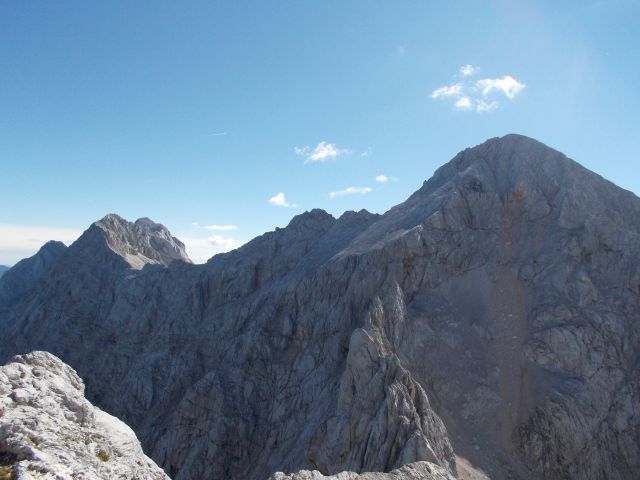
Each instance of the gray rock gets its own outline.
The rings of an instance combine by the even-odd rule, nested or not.
[[[48,270],[57,259],[67,248],[62,242],[56,241],[49,241],[33,256],[22,260],[12,267],[2,274],[0,274],[0,308],[11,306],[19,300]]]
[[[169,480],[163,471],[144,455],[133,431],[122,422],[90,404],[84,397],[84,385],[73,369],[46,352],[34,352],[26,355],[16,356],[6,365],[0,368],[0,477],[19,480],[44,479],[70,480],[75,479],[146,479]]]
[[[404,466],[388,473],[372,472],[359,474],[354,472],[342,472],[338,474],[330,476],[326,476],[317,471],[311,471],[305,470],[295,473],[289,475],[279,472],[271,476],[269,480],[372,480],[453,480],[457,477],[452,476],[447,470],[428,462],[416,462]]]
[[[460,152],[405,202],[381,216],[352,211],[337,219],[319,209],[296,216],[286,228],[267,233],[235,251],[213,257],[205,266],[158,260],[160,253],[140,249],[145,234],[130,228],[105,243],[109,235],[90,229],[58,259],[42,280],[0,317],[2,356],[41,348],[55,353],[79,371],[88,384],[88,396],[100,406],[126,420],[138,434],[146,450],[175,479],[216,478],[263,479],[278,471],[317,470],[325,475],[343,472],[389,471],[411,462],[429,461],[455,475],[458,470],[454,453],[493,478],[631,479],[640,477],[640,411],[638,361],[640,357],[640,200],[537,141],[512,134]],[[154,260],[141,268],[128,255]]]
[[[132,269],[140,269],[146,265],[153,264],[167,265],[176,260],[191,263],[186,253],[184,244],[176,238],[171,236],[170,232],[163,225],[155,223],[147,218],[141,218],[133,223],[127,221],[115,214],[109,214],[91,226],[83,235],[77,243],[85,245],[90,249],[93,247],[102,248],[106,247],[120,258],[127,262]]]

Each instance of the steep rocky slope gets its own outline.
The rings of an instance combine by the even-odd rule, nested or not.
[[[27,292],[45,273],[55,261],[67,248],[62,242],[54,241],[49,241],[33,256],[22,260],[5,272],[0,278],[0,309],[10,307],[24,296]]]
[[[492,478],[634,478],[640,475],[640,377],[638,368],[640,308],[640,200],[544,145],[525,137],[510,134],[459,153],[405,202],[381,216],[364,211],[347,213],[337,219],[317,209],[294,218],[286,228],[265,234],[232,253],[217,255],[202,267],[180,262],[141,266],[129,257],[153,259],[155,252],[139,250],[140,237],[115,234],[109,218],[95,224],[58,259],[43,279],[0,317],[2,355],[45,348],[64,359],[86,379],[91,399],[128,422],[138,434],[146,450],[173,478],[268,478],[274,471],[294,472],[305,468],[327,474],[370,471],[389,472],[411,462],[428,461],[455,475],[457,457],[489,473]]]
[[[6,365],[0,368],[0,478],[22,480],[43,479],[60,480],[83,479],[122,479],[169,480],[163,471],[144,455],[133,431],[123,423],[90,404],[84,397],[84,385],[75,372],[57,358],[45,352],[34,352],[26,355],[16,356]]]

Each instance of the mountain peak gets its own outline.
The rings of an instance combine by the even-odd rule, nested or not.
[[[52,240],[44,244],[33,256],[23,259],[1,276],[0,285],[0,304],[10,305],[18,301],[38,279],[40,279],[55,262],[67,249],[66,245],[59,241]]]
[[[611,214],[640,222],[640,208],[635,195],[615,185],[556,150],[532,138],[517,134],[509,134],[502,137],[495,137],[473,147],[462,150],[452,159],[441,167],[412,195],[404,202],[394,207],[358,238],[348,251],[359,251],[385,241],[423,224],[436,228],[459,231],[471,225],[475,228],[498,228],[501,219],[495,213],[516,202],[530,221],[551,215],[562,228],[578,228],[597,218],[604,223]]]
[[[56,255],[64,251],[67,247],[62,241],[51,240],[47,242],[39,249],[38,254],[42,253],[49,252],[56,254]]]
[[[479,172],[483,171],[494,177],[510,178],[514,174],[527,175],[529,180],[541,174],[556,176],[569,170],[584,169],[575,162],[569,159],[562,153],[532,138],[517,134],[509,134],[502,137],[495,137],[473,147],[467,148],[458,153],[451,161],[439,168],[431,179],[424,184],[431,183],[459,175],[468,170]]]
[[[131,268],[140,269],[147,264],[159,264],[167,266],[173,261],[178,260],[191,263],[186,253],[184,244],[178,239],[172,236],[169,230],[164,226],[145,217],[139,219],[135,222],[130,222],[116,214],[111,213],[96,222],[86,231],[78,242],[81,245],[89,245],[93,247],[96,241],[93,237],[99,237],[98,242],[106,241],[108,248],[127,262]]]
[[[322,209],[316,208],[298,215],[292,218],[287,227],[293,229],[300,229],[300,228],[316,230],[326,230],[331,227],[336,220],[331,214]]]

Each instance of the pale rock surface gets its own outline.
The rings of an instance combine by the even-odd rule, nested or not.
[[[494,479],[640,479],[640,200],[537,141],[510,134],[459,153],[406,201],[382,215],[351,211],[337,219],[318,209],[296,216],[286,228],[264,234],[235,251],[215,256],[205,266],[176,261],[140,266],[129,257],[156,259],[162,254],[141,249],[146,234],[117,219],[100,222],[75,242],[15,305],[0,311],[0,354],[5,357],[38,349],[51,351],[78,370],[87,383],[91,400],[131,424],[151,457],[175,479],[265,479],[277,471],[317,470],[326,475],[349,471],[390,471],[405,464],[428,461],[456,475],[456,455],[466,460],[459,473],[482,471]]]
[[[141,218],[132,223],[114,214],[109,214],[91,226],[83,235],[81,240],[89,246],[101,246],[106,245],[110,250],[124,260],[134,269],[140,269],[148,264],[158,264],[166,266],[176,260],[190,263],[184,244],[179,239],[172,237],[169,231],[163,225],[155,223],[147,218]]]
[[[450,472],[443,468],[428,462],[416,462],[404,466],[400,468],[387,473],[379,472],[368,472],[359,474],[354,472],[342,472],[335,475],[326,476],[318,471],[311,471],[305,470],[290,474],[286,474],[279,472],[271,476],[269,480],[455,480],[456,477],[452,476]]]
[[[169,480],[165,473],[151,460],[145,456],[133,431],[121,421],[97,408],[84,398],[84,385],[74,370],[52,355],[45,352],[35,352],[14,357],[7,365],[0,367],[0,478],[13,478],[17,480],[47,479],[54,480],[104,479],[141,480]]]

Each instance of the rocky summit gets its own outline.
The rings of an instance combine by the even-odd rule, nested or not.
[[[0,360],[35,350],[47,350],[74,368],[86,382],[89,400],[132,426],[148,455],[175,480],[195,479],[350,478],[634,479],[640,477],[640,199],[534,139],[508,134],[460,152],[405,202],[378,216],[363,210],[334,217],[319,209],[294,217],[287,227],[262,235],[237,250],[215,256],[202,266],[189,263],[183,245],[163,227],[143,218],[132,224],[112,214],[95,223],[73,244],[27,275],[18,292],[6,286],[13,269],[0,278],[0,301]]]

